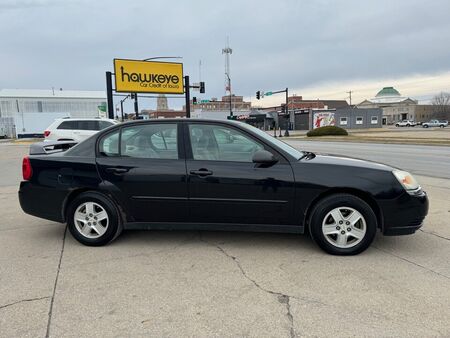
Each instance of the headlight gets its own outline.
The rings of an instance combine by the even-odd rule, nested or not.
[[[420,186],[413,176],[409,173],[405,171],[395,170],[393,172],[394,175],[400,183],[408,192],[413,191],[419,190]]]

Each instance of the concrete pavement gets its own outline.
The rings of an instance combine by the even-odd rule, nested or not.
[[[306,236],[264,233],[131,231],[125,233],[109,246],[97,248],[85,247],[75,241],[62,225],[23,214],[18,204],[16,192],[20,174],[20,160],[27,147],[0,145],[0,213],[0,337],[28,336],[33,337],[127,336],[198,337],[277,337],[314,336],[337,337],[360,336],[390,336],[409,337],[450,336],[450,223],[450,180],[419,176],[419,181],[429,193],[431,204],[430,214],[423,229],[413,236],[393,237],[378,236],[370,249],[356,257],[336,257],[325,254]]]

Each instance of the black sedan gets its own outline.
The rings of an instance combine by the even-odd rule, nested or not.
[[[356,159],[322,155],[299,151],[260,130],[240,122],[190,119],[166,119],[160,120],[131,122],[111,127],[72,147],[71,142],[43,143],[34,145],[23,161],[23,180],[20,185],[19,196],[21,207],[28,214],[67,224],[72,235],[84,245],[99,246],[109,243],[125,229],[171,229],[285,232],[302,234],[307,231],[321,248],[331,254],[347,255],[360,253],[370,245],[377,231],[387,235],[413,234],[421,226],[428,211],[428,198],[411,174],[385,165]]]

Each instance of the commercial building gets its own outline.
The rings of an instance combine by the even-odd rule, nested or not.
[[[349,106],[346,100],[324,100],[320,99],[312,100],[304,100],[302,96],[293,95],[293,96],[288,97],[288,102],[289,110],[296,109],[335,109],[348,108]]]
[[[394,87],[385,87],[379,91],[374,98],[368,99],[363,101],[356,106],[359,108],[365,109],[370,108],[381,108],[383,112],[382,120],[382,124],[394,124],[397,122],[407,119],[413,120],[417,122],[424,122],[429,120],[434,114],[434,105],[419,105],[417,100],[409,97],[404,97]]]
[[[0,125],[14,125],[14,135],[7,135],[10,137],[21,137],[42,135],[45,129],[57,118],[68,117],[85,118],[105,116],[106,112],[106,93],[102,91],[86,91],[60,90],[33,90],[11,89],[2,89],[0,92]]]
[[[197,104],[194,104],[192,99],[190,102],[191,106],[191,112],[195,110],[218,111],[230,111],[230,103],[231,101],[231,108],[233,112],[246,111],[250,111],[251,107],[251,102],[246,102],[243,100],[243,96],[237,96],[233,94],[230,100],[230,96],[223,96],[221,100],[219,100],[216,98],[212,98],[209,100],[197,100]],[[185,110],[185,105],[182,109]]]

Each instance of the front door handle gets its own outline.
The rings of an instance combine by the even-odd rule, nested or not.
[[[191,175],[204,176],[208,176],[213,174],[213,172],[207,169],[203,168],[202,168],[198,170],[191,170],[190,173]]]
[[[116,174],[118,175],[127,173],[129,170],[129,168],[121,168],[113,167],[111,168],[106,168],[106,172]]]

